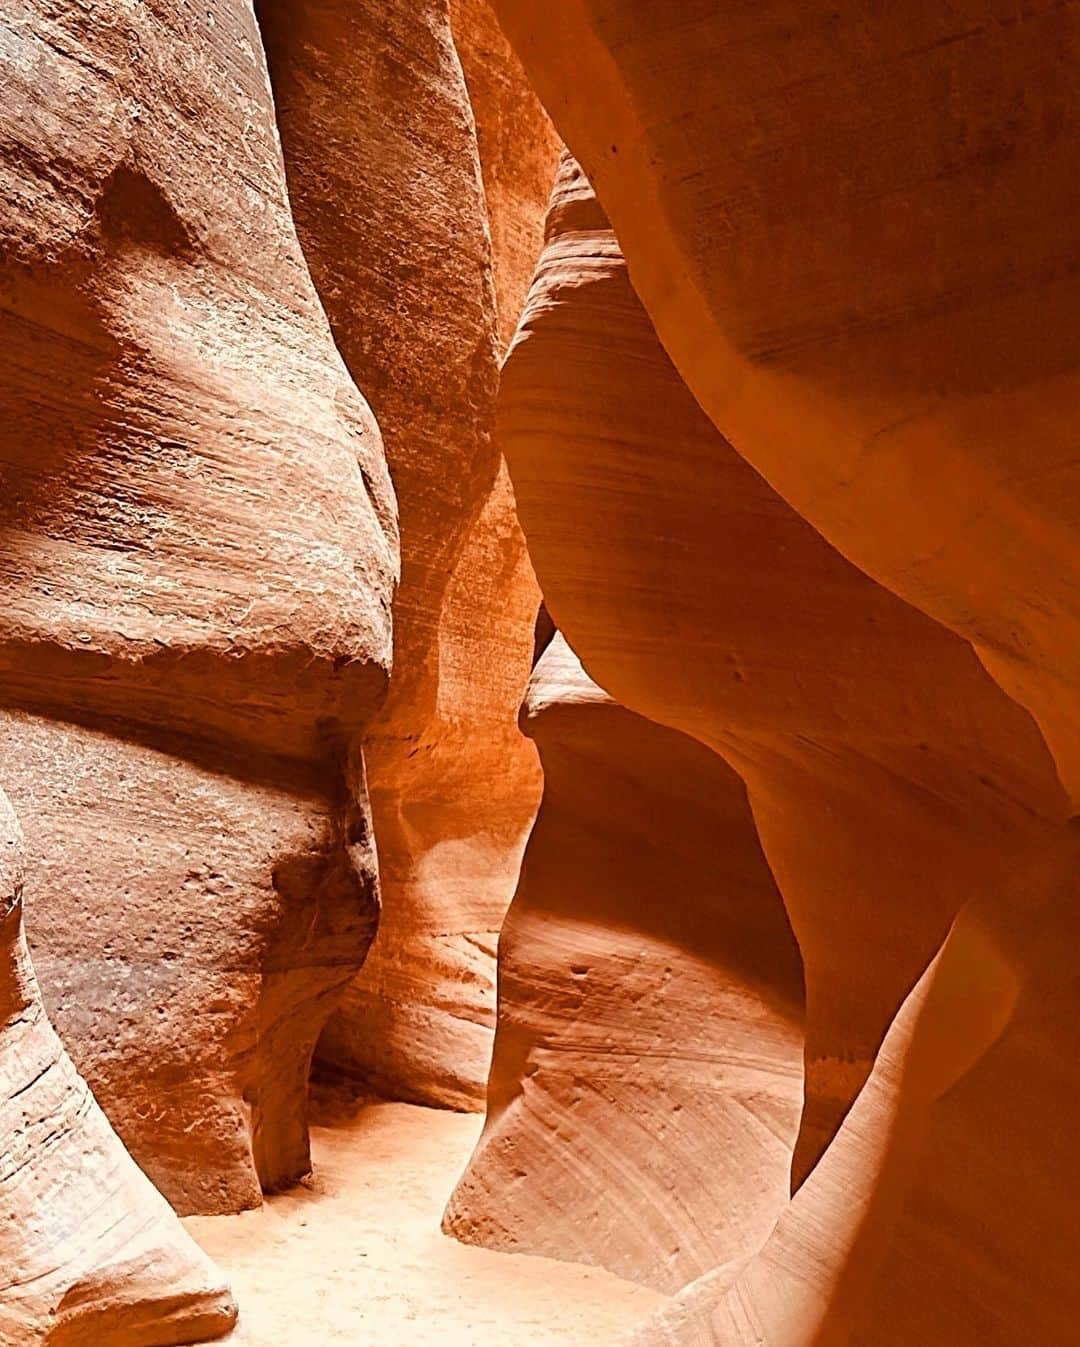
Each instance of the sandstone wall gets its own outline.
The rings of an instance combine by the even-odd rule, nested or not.
[[[514,249],[530,223],[539,228],[543,187],[538,180],[530,202],[523,184],[488,209],[474,118],[444,3],[292,5],[261,0],[257,8],[267,48],[297,226],[340,350],[378,416],[400,508],[403,576],[394,601],[394,673],[387,702],[365,745],[382,880],[383,918],[372,952],[321,1041],[320,1061],[398,1097],[471,1109],[481,1105],[493,1024],[494,940],[512,888],[539,787],[534,753],[515,728],[538,597],[514,520],[512,495],[491,438],[499,350],[489,220],[508,221]],[[500,87],[487,102],[511,96]]]
[[[1076,6],[1070,3],[1011,9],[980,0],[938,8],[778,1],[738,12],[710,3],[658,7],[647,0],[555,0],[539,22],[529,0],[496,0],[495,9],[562,136],[592,179],[625,249],[633,281],[674,363],[717,426],[785,499],[859,567],[969,640],[994,676],[1040,723],[1074,804],[1080,791],[1078,704],[1077,462],[1072,435],[1080,362],[1078,251],[1071,128],[1078,112]]]
[[[641,1342],[768,1343],[773,1347],[868,1343],[1067,1342],[1077,1313],[1059,1181],[1071,1182],[1074,1160],[1050,1098],[1073,1098],[1070,1058],[1054,1027],[1075,1010],[1061,942],[1069,942],[1076,883],[1076,846],[1061,821],[1076,806],[1076,469],[1065,429],[1075,396],[1075,216],[1065,132],[1076,91],[1070,78],[1076,36],[1071,6],[1005,14],[979,3],[929,13],[764,5],[742,14],[692,5],[688,12],[565,0],[542,21],[515,0],[497,8],[561,132],[582,157],[626,249],[630,274],[672,359],[714,424],[771,485],[866,573],[970,641],[999,686],[1031,711],[1052,751],[1064,796],[1032,724],[992,690],[959,644],[876,590],[878,614],[849,648],[861,687],[848,687],[839,660],[828,697],[813,695],[825,659],[798,625],[829,592],[820,580],[785,610],[793,677],[772,731],[754,728],[753,698],[714,741],[706,728],[704,673],[719,659],[658,660],[654,642],[626,613],[661,592],[695,606],[710,585],[673,584],[694,532],[670,527],[664,555],[627,564],[653,520],[638,504],[650,475],[626,451],[652,403],[642,399],[631,424],[605,417],[606,472],[592,477],[579,418],[553,413],[541,355],[522,372],[521,457],[536,464],[554,426],[573,427],[567,475],[580,503],[593,491],[574,528],[551,503],[528,520],[528,488],[507,448],[528,537],[552,613],[585,657],[586,668],[624,702],[716,742],[744,779],[807,965],[808,1082],[812,1080],[817,963],[831,954],[828,1000],[875,970],[836,1024],[915,985],[869,1053],[842,1054],[799,1179],[806,1179],[763,1249],[743,1268],[719,1269]],[[545,536],[552,555],[597,518],[597,502],[621,496],[623,566],[608,560],[605,586],[565,564],[562,612],[536,539]],[[533,307],[532,328],[556,328],[582,276],[601,278],[603,247],[592,240],[576,261],[552,258]],[[937,930],[925,925],[903,976],[880,979],[898,923],[914,934],[937,890]],[[619,593],[621,622],[584,628],[597,592]],[[844,586],[843,627],[866,621],[874,609],[862,587]],[[732,683],[781,688],[773,668],[744,669],[735,653]],[[842,732],[797,722],[823,708],[847,721]],[[822,937],[864,931],[857,961]],[[714,555],[724,550],[721,501],[711,501]],[[564,325],[564,351],[573,345],[585,369],[580,323]],[[877,905],[842,902],[869,882]],[[770,568],[769,585],[786,586],[784,566]],[[883,922],[871,946],[863,916]],[[795,741],[774,736],[790,715]]]
[[[74,9],[27,0],[5,14],[4,198],[0,323],[0,516],[4,537],[0,728],[11,793],[31,839],[31,937],[54,1021],[126,1144],[182,1210],[232,1211],[307,1170],[306,1069],[322,1019],[370,944],[376,913],[374,860],[359,758],[349,756],[385,692],[390,656],[390,595],[397,568],[395,508],[376,423],[339,357],[294,230],[261,41],[248,5],[219,0],[199,9],[91,3]]]
[[[194,1342],[221,1336],[237,1317],[234,1303],[220,1276],[183,1230],[172,1211],[132,1161],[65,1052],[44,1011],[21,925],[26,860],[19,826],[5,796],[0,791],[0,1253],[0,1337],[7,1345],[96,1343],[106,1347]]]
[[[553,619],[581,652],[587,670],[623,703],[715,746],[744,778],[766,855],[780,886],[803,954],[807,983],[807,1103],[795,1182],[807,1173],[864,1080],[891,1018],[941,942],[959,906],[1023,854],[1040,819],[1059,818],[1065,809],[1048,754],[1031,719],[997,689],[965,643],[855,570],[781,500],[718,434],[681,383],[634,294],[615,239],[582,174],[567,158],[553,198],[547,248],[502,378],[499,433],[514,478],[521,519]]]
[[[755,1251],[785,1206],[802,1098],[802,976],[799,955],[779,894],[760,849],[741,780],[704,745],[620,708],[590,681],[561,637],[554,638],[533,674],[525,709],[527,730],[539,745],[545,779],[543,803],[527,847],[521,879],[499,939],[499,1017],[484,1136],[448,1210],[443,1226],[461,1239],[503,1249],[592,1262],[665,1290],[676,1290],[711,1266]]]
[[[746,1347],[763,1342],[780,1347],[837,1347],[866,1342],[892,1347],[913,1342],[1011,1347],[1033,1339],[1063,1347],[1074,1338],[1078,1296],[1073,1257],[1076,1215],[1061,1194],[1074,1188],[1078,1177],[1074,1144],[1076,1067],[1065,1026],[1075,1010],[1075,971],[1070,945],[1075,936],[1080,849],[1074,832],[1044,837],[1027,863],[966,909],[891,1027],[869,1080],[828,1151],[754,1259],[701,1279],[631,1338],[634,1347]]]
[[[1031,854],[1057,854],[1066,807],[1048,752],[1031,718],[1000,692],[965,643],[858,572],[788,508],[721,438],[684,388],[633,294],[615,241],[580,172],[567,160],[553,202],[545,254],[502,380],[499,424],[530,548],[553,618],[582,651],[587,670],[623,701],[716,747],[745,780],[757,830],[801,946],[806,978],[806,1103],[792,1177],[799,1194],[726,1300],[723,1289],[738,1269],[711,1275],[699,1289],[707,1308],[678,1325],[705,1324],[706,1336],[672,1341],[749,1342],[738,1308],[747,1299],[771,1325],[770,1347],[853,1342],[851,1294],[861,1325],[887,1317],[892,1338],[976,1342],[1001,1315],[996,1342],[1013,1342],[1038,1246],[993,1217],[987,1194],[1012,1140],[1022,1148],[1025,1218],[1056,1240],[1061,1216],[1033,1176],[1041,1124],[1012,1110],[986,1131],[976,1174],[958,1160],[964,1128],[976,1133],[1002,1066],[990,1056],[965,1086],[972,1098],[956,1115],[942,1078],[958,1083],[1011,1015],[1009,985],[1038,985],[1030,929],[1009,915],[1018,899],[1065,920],[1067,880],[1031,881]],[[1052,993],[1009,1028],[1010,1058],[1029,1080],[1051,1031]],[[911,1063],[905,1036],[928,987],[937,989],[925,1031],[935,1084],[907,1093],[894,1082]],[[498,1197],[480,1182],[473,1228],[501,1239]],[[1067,1311],[1040,1308],[1033,1317],[1059,1340]],[[584,1256],[619,1259],[618,1243],[606,1230]],[[963,1016],[947,1008],[969,978],[980,988]],[[934,1182],[950,1192],[947,1214],[928,1205]],[[999,1245],[1022,1274],[993,1275]],[[965,912],[932,972],[924,974],[959,911]],[[914,1288],[921,1276],[938,1288],[932,1309]],[[1048,1272],[1062,1297],[1065,1261],[1051,1258]],[[1038,1089],[1065,1088],[1064,1060]],[[542,1211],[544,1181],[535,1179],[532,1199]],[[712,1318],[718,1295],[732,1322]],[[905,1019],[893,1019],[917,982]],[[902,1255],[907,1290],[895,1290]],[[1062,1174],[1072,1162],[1051,1147]],[[987,940],[1005,962],[982,956]],[[528,1174],[516,1202],[530,1200]],[[527,1126],[512,1141],[526,1151]],[[1003,897],[1004,876],[1019,877]]]

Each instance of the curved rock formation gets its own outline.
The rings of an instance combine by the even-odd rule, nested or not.
[[[871,1076],[830,1148],[754,1259],[701,1280],[633,1337],[636,1347],[832,1347],[867,1342],[892,1347],[918,1342],[943,1347],[1012,1347],[1030,1340],[1062,1347],[1074,1341],[1080,1296],[1075,1266],[1077,1223],[1074,1205],[1061,1195],[1075,1191],[1080,1171],[1074,1140],[1078,1118],[1077,1065],[1070,1038],[1076,1007],[1075,943],[1080,909],[1080,833],[1042,837],[1034,860],[967,906],[888,1033]]]
[[[594,182],[628,257],[634,283],[679,371],[718,427],[792,505],[867,573],[969,639],[1002,687],[1031,710],[1047,738],[1075,807],[1080,797],[1080,604],[1075,541],[1080,497],[1073,428],[1080,396],[1080,280],[1073,141],[1080,96],[1074,75],[1080,41],[1076,3],[1011,7],[973,0],[938,8],[783,1],[738,9],[711,3],[658,7],[646,0],[554,0],[539,22],[529,0],[496,0],[496,10],[562,135]]]
[[[475,122],[491,238],[500,343],[504,351],[513,336],[543,243],[545,206],[562,145],[546,113],[529,84],[520,63],[503,34],[489,0],[449,0],[455,42],[461,60]]]
[[[400,775],[401,793],[389,839],[403,838],[408,846],[387,845],[379,833],[380,871],[385,896],[378,937],[362,973],[354,979],[319,1041],[318,1060],[401,1097],[461,1109],[483,1109],[495,1018],[495,948],[540,794],[540,774],[534,750],[511,714],[528,676],[538,592],[517,519],[505,465],[467,539],[450,584],[440,625],[438,699],[431,721]]]
[[[499,1016],[484,1135],[443,1221],[449,1234],[495,1247],[602,1264],[623,1275],[672,1292],[718,1263],[756,1251],[785,1205],[802,1096],[802,977],[799,956],[779,894],[760,849],[741,780],[704,745],[622,709],[590,681],[561,637],[554,638],[534,673],[523,715],[544,766],[544,799],[526,851],[521,879],[499,941]]]
[[[171,1210],[130,1158],[63,1049],[45,1014],[22,932],[23,842],[11,806],[0,792],[0,1267],[0,1340],[13,1347],[47,1344],[52,1347],[165,1347],[220,1337],[236,1319],[235,1305],[213,1266],[185,1233]]]
[[[326,774],[301,763],[259,765],[193,752],[184,755],[142,740],[133,726],[122,735],[10,710],[0,714],[0,755],[10,766],[11,793],[26,817],[33,851],[33,942],[52,1013],[132,1153],[182,1213],[227,1211],[259,1203],[260,1189],[290,1182],[309,1170],[305,1096],[312,1052],[323,1024],[374,936],[376,909],[369,826],[357,807],[326,796]]]
[[[704,740],[720,751],[744,778],[763,847],[784,898],[804,959],[807,992],[806,1105],[794,1173],[796,1187],[812,1168],[866,1078],[888,1024],[944,937],[957,908],[1011,871],[1049,821],[1063,818],[1064,802],[1044,744],[1029,716],[1002,694],[963,642],[856,571],[775,495],[713,429],[667,360],[631,288],[613,235],[578,169],[567,160],[553,202],[547,248],[502,382],[499,429],[534,562],[555,621],[580,650],[589,673],[624,704]]]
[[[467,1108],[481,1106],[494,1017],[494,939],[509,899],[539,787],[534,753],[515,728],[538,597],[514,519],[512,496],[491,441],[498,354],[490,238],[475,127],[444,0],[409,3],[293,3],[259,0],[257,9],[267,51],[298,230],[342,354],[378,416],[400,506],[403,577],[394,602],[395,672],[385,708],[367,739],[366,752],[382,882],[383,918],[369,957],[321,1042],[320,1061],[398,1097]],[[533,187],[532,213],[538,227],[546,186]],[[522,214],[519,189],[509,206]]]
[[[21,0],[3,16],[5,100],[0,168],[6,201],[0,281],[0,524],[4,538],[0,667],[4,740],[13,796],[42,859],[33,890],[35,936],[46,998],[59,1030],[133,1154],[184,1210],[232,1211],[307,1170],[306,1072],[318,1027],[371,941],[377,904],[361,762],[345,762],[385,691],[390,652],[390,594],[396,567],[394,506],[376,424],[336,351],[293,227],[259,34],[247,3],[215,0],[194,10],[93,2],[74,8]]]

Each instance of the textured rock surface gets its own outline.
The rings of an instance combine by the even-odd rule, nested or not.
[[[235,1320],[235,1306],[217,1271],[181,1227],[172,1211],[129,1157],[57,1038],[43,1008],[21,928],[25,857],[17,821],[4,795],[0,792],[0,1266],[0,1341],[11,1347],[51,1344],[62,1347],[159,1347],[220,1337]]]
[[[4,716],[3,734],[16,796],[38,857],[33,901],[47,1006],[118,1130],[168,1194],[186,1208],[233,1210],[306,1169],[304,1068],[332,989],[360,965],[375,917],[374,867],[358,760],[345,770],[346,750],[371,718],[386,685],[397,525],[376,423],[338,356],[293,228],[261,44],[248,4],[225,0],[194,8],[89,3],[72,9],[36,1],[8,6],[4,19],[1,176],[6,200],[0,285],[0,524],[3,534],[0,694],[27,714]]]
[[[630,286],[614,239],[580,172],[567,160],[553,202],[547,249],[502,381],[500,429],[531,551],[553,618],[582,653],[588,671],[621,701],[710,743],[743,775],[766,856],[781,889],[804,958],[807,990],[807,1102],[794,1176],[796,1184],[806,1175],[857,1093],[898,1006],[940,944],[957,909],[1010,871],[1045,821],[1062,817],[1064,805],[1047,751],[1030,717],[1002,694],[963,642],[868,579],[824,543],[727,445],[700,411],[664,354]]]
[[[129,739],[42,717],[9,711],[0,715],[0,757],[10,764],[11,796],[30,823],[33,942],[53,1015],[130,1150],[180,1211],[219,1212],[259,1203],[259,1180],[271,1188],[296,1178],[309,1169],[305,1100],[311,1053],[323,1023],[372,940],[375,924],[370,855],[341,836],[340,809],[322,794],[319,773],[303,791],[301,766],[243,776],[239,764],[194,760]]]
[[[343,357],[378,415],[400,508],[403,576],[394,604],[395,672],[388,701],[365,746],[382,881],[383,919],[370,956],[322,1042],[320,1060],[402,1098],[467,1107],[480,1106],[493,1025],[494,944],[539,792],[535,756],[516,729],[516,711],[527,674],[536,592],[513,517],[512,497],[491,441],[498,350],[490,241],[475,126],[444,2],[291,4],[261,0],[257,8],[267,47],[297,226]],[[541,218],[539,181],[532,199],[533,222]]]
[[[1077,1069],[1069,1031],[1076,1009],[1075,945],[1080,850],[1075,834],[1042,837],[1036,858],[968,906],[889,1031],[873,1073],[833,1143],[756,1258],[697,1283],[633,1337],[634,1347],[836,1347],[867,1343],[891,1347],[917,1342],[952,1347],[1011,1347],[1033,1340],[1063,1347],[1074,1341],[1080,1294],[1075,1268],[1076,1212],[1062,1194],[1074,1191],[1080,1175],[1074,1139],[1077,1120]]]
[[[713,3],[658,7],[646,0],[555,0],[540,23],[529,0],[496,0],[495,7],[563,137],[589,172],[626,252],[635,284],[670,355],[714,422],[792,505],[869,574],[971,640],[998,682],[1035,714],[1075,804],[1080,798],[1080,585],[1077,578],[1078,468],[1073,431],[1080,394],[1080,271],[1072,128],[1078,113],[1076,3],[1015,6],[972,0],[937,8],[780,0],[737,10]]]
[[[460,57],[475,121],[491,237],[501,347],[505,349],[513,335],[543,243],[545,205],[562,145],[500,27],[489,0],[451,0],[450,8],[455,41]]]
[[[438,701],[427,730],[401,773],[402,794],[381,813],[380,868],[385,895],[379,935],[361,975],[352,982],[320,1041],[319,1060],[327,1066],[361,1074],[384,1090],[415,1100],[464,1109],[483,1108],[495,1017],[495,947],[540,795],[540,774],[534,748],[518,729],[515,708],[528,676],[538,593],[517,519],[505,466],[501,466],[495,485],[467,539],[448,591],[440,628]]]
[[[759,845],[742,783],[720,758],[696,741],[625,711],[591,683],[560,636],[543,655],[530,684],[525,723],[540,748],[545,780],[543,803],[528,845],[520,883],[500,938],[499,1016],[485,1133],[447,1212],[444,1228],[467,1241],[598,1264],[662,1290],[675,1290],[715,1264],[756,1251],[786,1203],[802,1096],[802,979],[799,955],[781,901]]]

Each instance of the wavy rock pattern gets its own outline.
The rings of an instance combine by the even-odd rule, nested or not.
[[[830,1148],[754,1259],[698,1281],[631,1339],[634,1347],[843,1347],[853,1344],[1015,1347],[1032,1339],[1062,1347],[1073,1340],[1080,1298],[1074,1262],[1075,1213],[1060,1194],[1074,1190],[1079,1174],[1075,1145],[1077,1069],[1067,1027],[1075,1010],[1076,980],[1071,948],[1076,935],[1080,841],[1076,833],[1044,836],[1030,863],[967,906],[890,1029],[872,1074]]]
[[[460,56],[475,123],[491,238],[500,343],[505,350],[514,333],[543,243],[544,211],[562,145],[505,37],[488,0],[451,0],[450,7],[455,42]]]
[[[499,945],[499,1016],[485,1133],[448,1210],[444,1228],[461,1239],[506,1249],[591,1262],[665,1290],[676,1290],[720,1261],[747,1255],[760,1245],[786,1203],[802,1095],[802,977],[799,956],[782,903],[758,843],[742,783],[721,759],[697,742],[626,711],[592,684],[560,636],[544,653],[530,684],[524,723],[539,746],[545,779],[544,798]]]
[[[883,6],[857,4],[478,0],[7,0],[0,26],[0,733],[0,961],[0,1345],[12,1347],[173,1347],[230,1333],[236,1305],[172,1212],[235,1213],[309,1171],[306,1105],[312,1058],[392,1096],[488,1114],[444,1227],[464,1241],[598,1265],[674,1296],[632,1339],[647,1347],[1074,1347],[1080,1314],[1076,943],[1080,932],[1080,585],[1077,572],[1080,247],[1074,185],[1080,0]],[[543,205],[562,136],[564,155],[541,236]]]
[[[931,8],[780,0],[739,10],[709,2],[659,8],[648,0],[554,0],[539,23],[529,0],[495,0],[494,7],[560,132],[594,183],[627,255],[635,285],[674,363],[717,426],[787,501],[868,574],[967,638],[1002,687],[1031,710],[1046,736],[1074,806],[1080,798],[1080,585],[1077,578],[1078,468],[1072,428],[1080,395],[1080,282],[1073,137],[1080,97],[1074,74],[1080,37],[1075,0],[1017,8],[979,0]]]
[[[962,1127],[926,1143],[924,1130],[944,1089],[881,1092],[890,1060],[909,1064],[903,1016],[893,1027],[878,1073],[860,1094],[895,1012],[936,951],[961,905],[965,912],[923,988],[945,975],[941,996],[956,996],[956,979],[989,977],[986,1018],[995,1027],[1010,1013],[993,960],[983,969],[983,946],[1003,947],[1008,901],[995,901],[1004,874],[1026,874],[1030,852],[1050,847],[1066,808],[1048,754],[1031,720],[997,689],[965,644],[845,563],[732,452],[687,394],[632,293],[614,238],[578,170],[567,161],[553,201],[547,248],[502,383],[499,426],[530,548],[554,618],[586,654],[586,665],[620,698],[714,745],[745,779],[758,831],[802,949],[807,982],[807,1101],[793,1175],[799,1194],[727,1300],[730,1322],[711,1318],[717,1292],[738,1270],[712,1275],[701,1290],[708,1306],[684,1322],[706,1324],[706,1342],[750,1344],[760,1322],[770,1347],[864,1341],[866,1324],[888,1318],[890,1341],[978,1341],[1002,1315],[995,1342],[1017,1342],[1015,1311],[1034,1269],[993,1217],[991,1167],[1003,1165],[1005,1133],[989,1138],[977,1180],[957,1159]],[[986,1084],[963,1074],[994,1034],[979,1027],[979,997],[970,1043],[939,1007],[927,1050],[951,1081],[968,1082],[974,1095],[965,1126],[976,1131],[999,1067],[987,1057]],[[897,1207],[920,1253],[903,1297],[870,1273],[895,1265],[906,1246],[897,1233]],[[1028,1078],[1047,1029],[1045,1008],[1031,1007],[1039,1026],[1016,1031],[1017,1066]],[[1029,1166],[1024,1211],[1052,1238],[1060,1232]],[[931,1181],[910,1179],[918,1164],[950,1195],[950,1214],[936,1221],[927,1212]],[[991,1281],[995,1240],[1004,1240],[1024,1275]],[[1015,974],[1032,963],[1022,932],[1013,931],[1007,965]],[[1037,1316],[1057,1342],[1068,1314],[1055,1309]],[[915,1290],[917,1277],[931,1278],[940,1295],[933,1310]],[[844,1307],[849,1285],[859,1288],[858,1315]],[[1056,1258],[1054,1292],[1071,1308]],[[471,1212],[476,1229],[499,1218]],[[823,1152],[830,1165],[821,1179],[814,1165]],[[773,1295],[780,1267],[789,1290]],[[1011,1118],[1012,1139],[1022,1144],[1024,1130]],[[855,1097],[860,1105],[835,1137]],[[607,1233],[591,1255],[603,1257]]]
[[[119,1133],[167,1194],[186,1210],[232,1211],[307,1170],[306,1065],[335,992],[360,965],[373,933],[377,898],[361,762],[348,759],[385,690],[390,656],[390,594],[397,566],[395,508],[376,423],[338,355],[294,231],[259,33],[246,3],[216,0],[199,9],[90,3],[73,8],[22,0],[4,12],[4,197],[0,378],[0,523],[4,539],[0,666],[5,754],[36,859],[32,924],[47,1006]]]
[[[287,4],[260,0],[257,9],[267,49],[297,227],[340,350],[378,416],[401,513],[402,579],[394,601],[394,673],[387,702],[364,748],[380,859],[383,917],[372,951],[321,1040],[320,1060],[399,1098],[471,1108],[481,1105],[494,1016],[494,945],[540,790],[534,754],[516,728],[538,597],[513,516],[512,496],[491,440],[498,353],[491,246],[476,129],[445,2]],[[540,217],[541,178],[532,192],[533,225]]]
[[[766,855],[779,884],[805,961],[807,1100],[794,1182],[805,1177],[858,1091],[898,1006],[934,954],[961,904],[1026,852],[1041,818],[1062,817],[1064,805],[1046,749],[1029,717],[998,690],[966,644],[877,585],[840,557],[733,452],[696,405],[665,355],[629,283],[614,236],[579,168],[565,159],[553,199],[547,247],[503,378],[498,422],[530,548],[553,617],[612,696],[715,747],[743,776]]]
[[[230,1294],[210,1262],[185,1233],[171,1210],[130,1158],[52,1030],[41,1001],[22,930],[22,901],[25,863],[22,838],[12,809],[0,792],[0,1251],[0,1341],[15,1347],[46,1344],[55,1347],[165,1347],[217,1337],[228,1330],[237,1315]]]

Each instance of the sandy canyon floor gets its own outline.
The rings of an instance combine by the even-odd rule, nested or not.
[[[319,1089],[312,1132],[313,1174],[297,1189],[269,1199],[261,1209],[236,1216],[188,1218],[185,1225],[228,1275],[241,1307],[241,1320],[229,1341],[251,1347],[495,1347],[600,1347],[613,1342],[663,1300],[660,1295],[592,1268],[464,1246],[440,1234],[442,1209],[479,1133],[482,1119],[402,1104],[353,1100]]]

